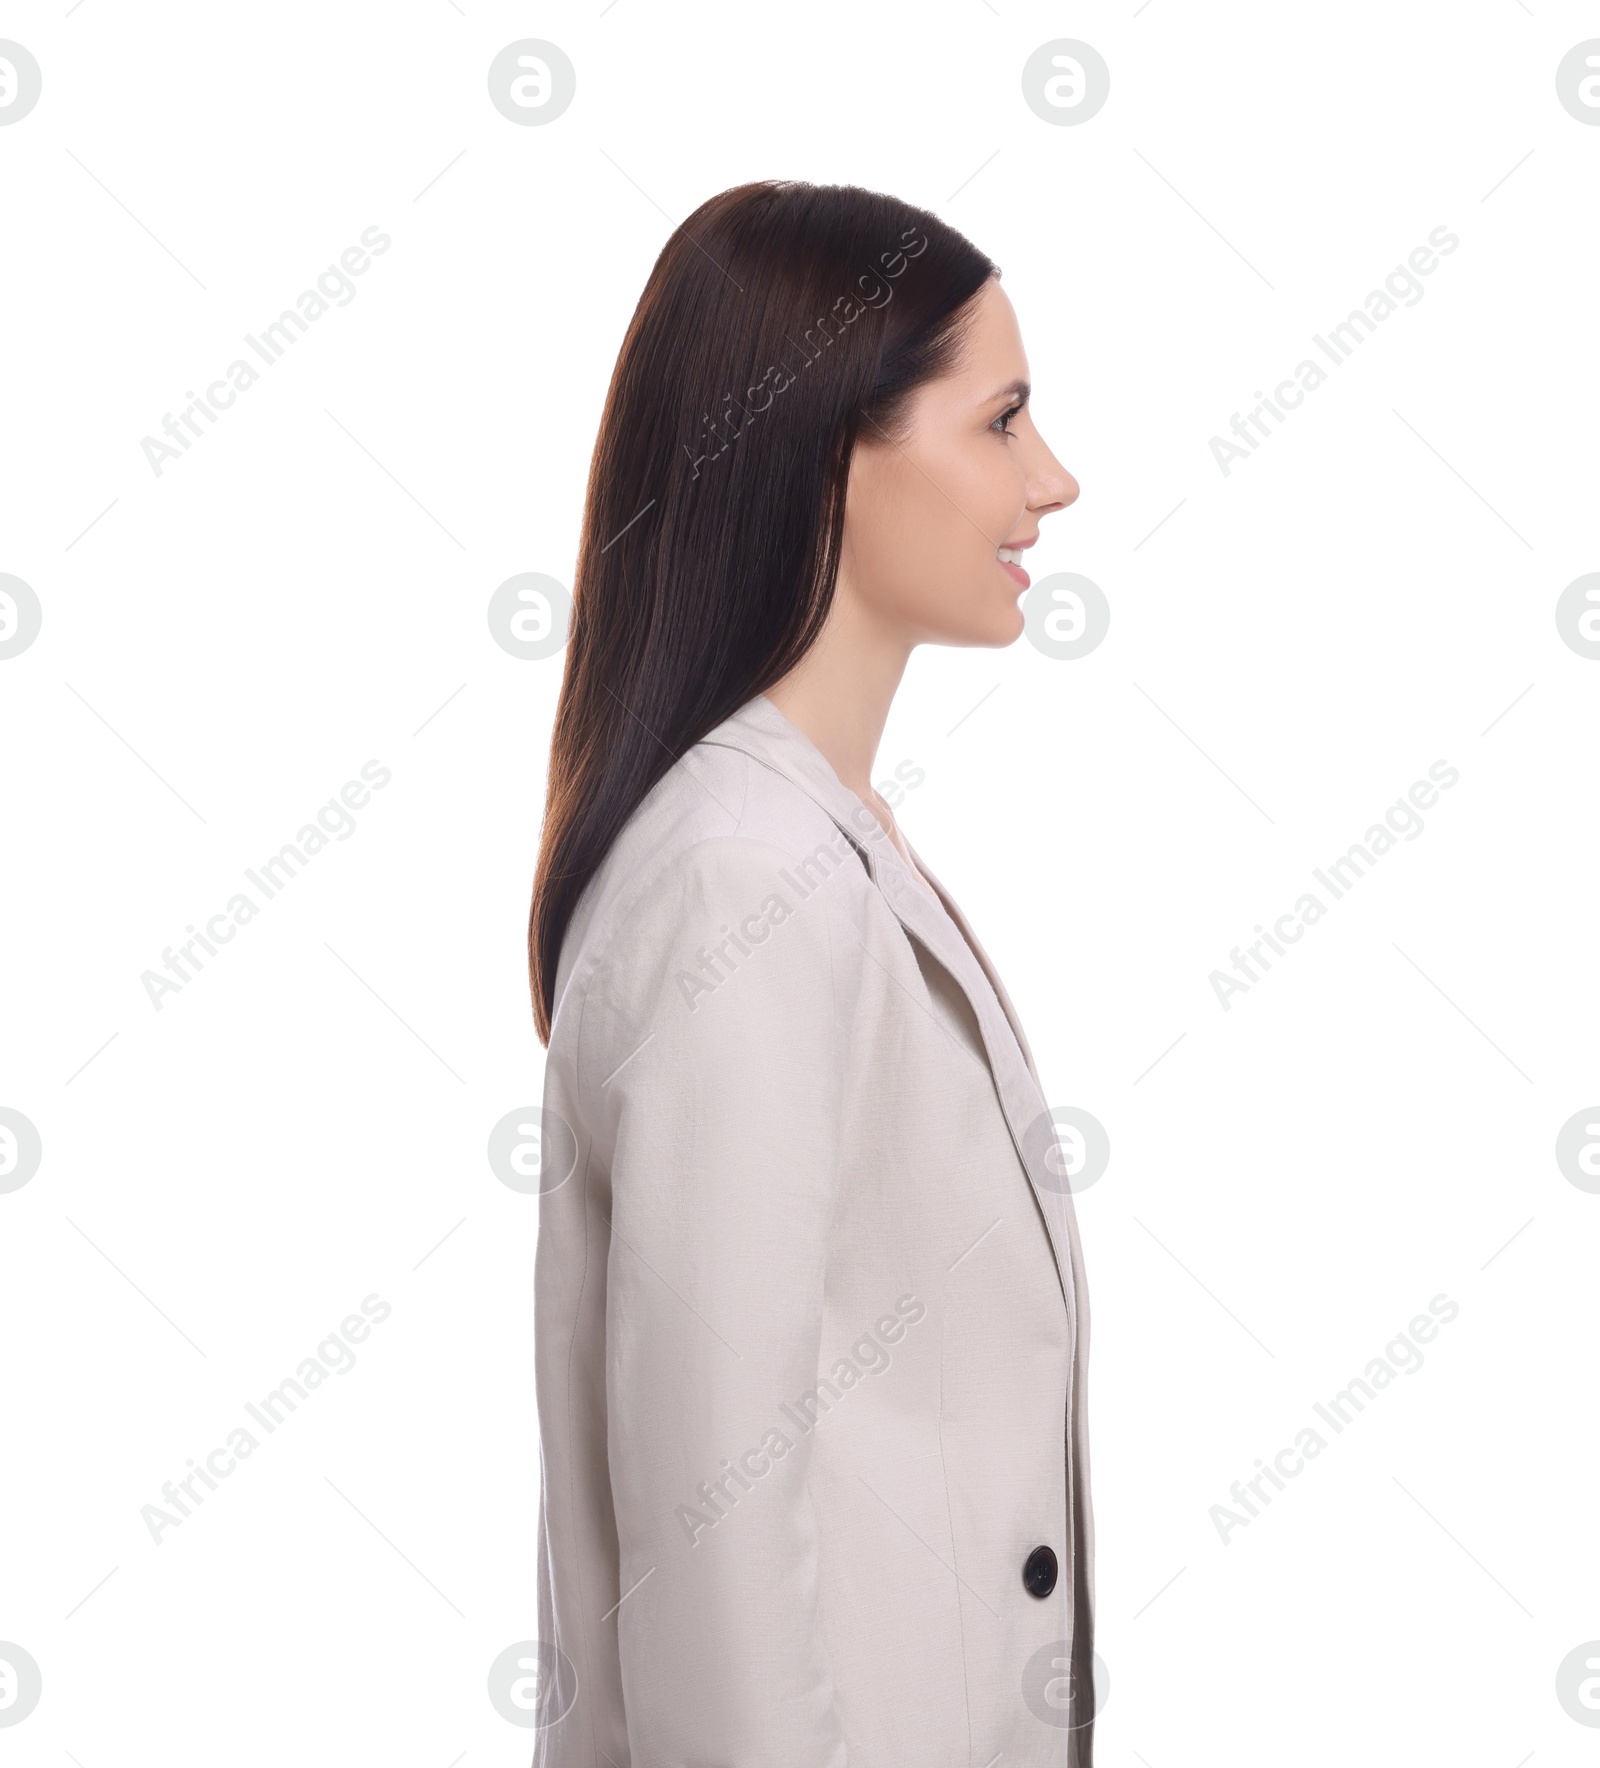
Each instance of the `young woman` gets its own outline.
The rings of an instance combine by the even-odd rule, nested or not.
[[[1018,323],[991,261],[931,213],[855,188],[760,182],[712,198],[674,233],[655,264],[618,358],[593,460],[529,930],[535,1018],[546,1043],[534,1348],[541,1438],[539,1763],[588,1768],[929,1768],[1090,1763],[1092,1743],[1092,1539],[1086,1436],[1087,1299],[1073,1209],[1048,1110],[1019,1021],[970,925],[900,831],[870,777],[892,697],[916,644],[1006,646],[1021,634],[1022,554],[1079,489],[1033,427]]]

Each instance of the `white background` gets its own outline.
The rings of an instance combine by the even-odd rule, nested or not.
[[[530,569],[570,582],[589,450],[620,335],[669,227],[718,189],[761,176],[864,183],[933,208],[998,260],[1023,322],[1040,428],[1084,488],[1032,557],[1098,582],[1112,607],[1109,638],[1080,662],[1017,647],[914,658],[879,759],[925,770],[900,819],[973,920],[1021,1009],[1052,1102],[1093,1112],[1111,1136],[1109,1171],[1077,1200],[1090,1282],[1102,1764],[1593,1761],[1599,1737],[1561,1710],[1556,1667],[1600,1629],[1595,1493],[1600,1201],[1558,1169],[1556,1132],[1598,1099],[1594,914],[1600,666],[1561,642],[1555,598],[1599,562],[1594,326],[1600,138],[1556,102],[1555,66],[1600,15],[1568,0],[1346,5],[698,4],[61,4],[0,13],[44,71],[38,107],[0,135],[4,396],[0,565],[38,595],[41,636],[0,668],[6,895],[0,1101],[39,1129],[40,1171],[0,1201],[4,1480],[0,1631],[41,1665],[43,1700],[0,1744],[14,1763],[525,1763],[534,1741],[489,1705],[490,1661],[534,1631],[533,1200],[500,1184],[484,1156],[490,1127],[541,1091],[522,947],[560,659],[519,662],[493,643],[484,612],[497,583]],[[1258,452],[1223,476],[1208,444],[1441,225],[1461,245]],[[201,440],[155,475],[140,445],[371,225],[393,246]],[[158,1012],[140,980],[373,758],[393,775],[337,841]],[[1443,758],[1461,779],[1286,957],[1224,1012],[1208,979]],[[1442,1292],[1460,1316],[1282,1495],[1224,1545],[1209,1514]],[[373,1292],[393,1307],[360,1352],[157,1546],[141,1515]],[[492,56],[529,35],[557,42],[577,67],[577,99],[549,127],[516,127],[487,101]],[[1023,61],[1060,36],[1087,40],[1111,67],[1110,101],[1081,127],[1051,127],[1022,102]]]

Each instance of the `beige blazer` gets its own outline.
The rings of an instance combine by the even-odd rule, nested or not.
[[[758,695],[677,761],[635,813],[581,900],[561,950],[542,1116],[535,1348],[541,1463],[537,1764],[561,1768],[1006,1768],[1090,1762],[1093,1553],[1086,1430],[1087,1296],[1068,1180],[1028,1046],[1000,981],[950,897],[912,850],[939,901],[917,882],[871,812],[772,701]]]

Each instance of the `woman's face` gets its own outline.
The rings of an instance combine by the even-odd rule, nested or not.
[[[847,493],[839,589],[877,621],[902,632],[909,643],[1007,646],[1024,630],[1019,598],[1031,581],[1019,561],[1038,536],[1040,518],[1075,501],[1080,486],[1049,450],[1027,410],[1028,367],[1014,310],[997,279],[991,278],[973,299],[959,364],[952,373],[919,387],[911,396],[904,432],[893,441],[863,437],[853,453]]]

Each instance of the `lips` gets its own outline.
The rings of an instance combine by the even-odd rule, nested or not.
[[[1036,542],[1036,536],[1032,539],[999,547],[997,551],[997,561],[1017,585],[1024,589],[1030,587],[1031,579],[1022,565],[1023,553]]]

